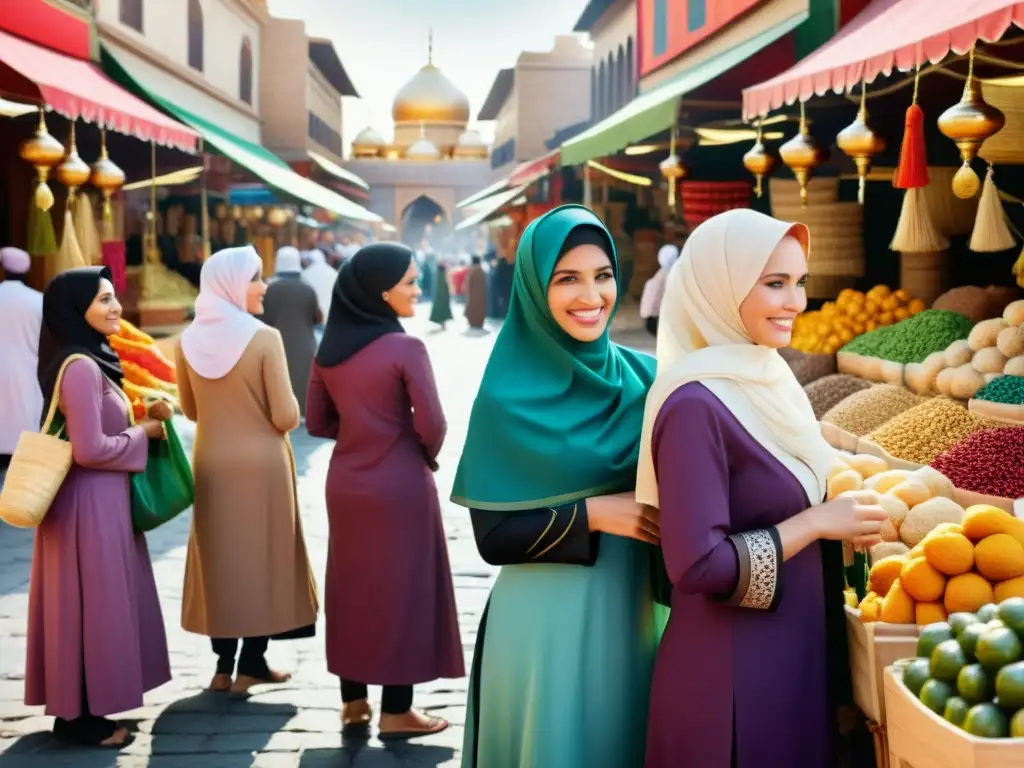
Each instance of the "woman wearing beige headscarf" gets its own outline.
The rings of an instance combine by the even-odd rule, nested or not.
[[[823,768],[834,765],[830,695],[839,693],[829,674],[848,674],[842,647],[830,648],[832,640],[844,644],[841,539],[865,546],[876,540],[885,514],[880,508],[848,499],[823,503],[826,476],[836,454],[822,438],[807,397],[777,350],[789,344],[793,319],[805,309],[809,234],[805,225],[782,222],[750,210],[732,210],[708,220],[694,231],[667,280],[657,344],[658,374],[648,398],[638,467],[637,501],[660,508],[662,549],[673,590],[671,617],[659,650],[652,690],[646,768],[692,765],[704,768]]]

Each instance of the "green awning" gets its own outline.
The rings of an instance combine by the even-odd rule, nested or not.
[[[153,102],[196,131],[209,144],[239,165],[247,169],[277,191],[285,195],[334,213],[344,218],[359,221],[380,222],[382,218],[342,196],[295,172],[281,159],[265,148],[228,132],[201,117],[149,90],[142,84],[134,80],[108,49],[103,49],[127,78]]]
[[[562,144],[560,148],[562,165],[579,165],[591,160],[615,154],[626,147],[670,128],[675,120],[679,98],[728,71],[797,27],[809,17],[805,11],[733,48],[696,66],[652,90],[641,94],[619,110],[592,127]]]
[[[456,209],[460,209],[468,207],[480,202],[507,189],[509,180],[507,177],[499,180],[459,202],[456,205]]]
[[[481,209],[455,226],[455,231],[460,231],[482,223],[498,216],[507,204],[512,203],[523,194],[529,185],[522,185],[489,197],[481,203]]]

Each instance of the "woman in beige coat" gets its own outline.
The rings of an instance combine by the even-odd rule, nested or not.
[[[210,689],[244,694],[254,684],[286,682],[291,675],[269,669],[264,656],[269,640],[312,636],[318,608],[316,589],[306,552],[296,496],[294,457],[287,434],[300,423],[299,407],[291,388],[281,335],[252,316],[262,313],[266,286],[261,279],[261,261],[253,247],[223,249],[204,264],[193,324],[182,334],[177,353],[177,376],[183,413],[197,424],[194,453],[195,501],[187,555],[182,614],[183,629],[210,637],[219,662]],[[233,680],[238,639],[245,638]]]

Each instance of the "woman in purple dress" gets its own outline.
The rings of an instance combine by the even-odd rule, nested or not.
[[[310,435],[336,440],[327,480],[326,495],[329,524],[329,543],[325,603],[328,671],[340,677],[345,726],[367,726],[372,716],[367,699],[367,684],[384,686],[379,729],[383,738],[437,733],[449,725],[444,719],[428,716],[411,707],[414,684],[441,678],[459,678],[465,675],[453,588],[439,502],[432,474],[447,428],[426,349],[421,340],[405,335],[399,317],[412,317],[420,291],[412,250],[392,242],[366,245],[340,267],[326,329],[313,366],[307,398],[306,423]]]
[[[835,765],[833,735],[840,677],[849,673],[842,658],[829,658],[832,643],[845,637],[842,622],[843,590],[841,540],[865,547],[876,541],[886,515],[879,507],[844,498],[825,503],[825,479],[835,453],[822,438],[807,397],[777,350],[789,344],[793,319],[805,309],[809,234],[805,225],[785,223],[750,210],[733,210],[708,220],[694,231],[667,279],[658,336],[658,374],[647,401],[637,480],[637,501],[660,508],[662,548],[673,591],[670,619],[659,649],[652,686],[646,768],[830,768]]]
[[[40,383],[46,405],[56,396],[73,454],[73,465],[35,536],[29,596],[25,704],[32,706],[45,705],[47,714],[56,716],[54,736],[83,745],[121,747],[128,739],[127,729],[102,716],[141,707],[144,693],[171,679],[164,625],[145,537],[132,529],[129,474],[145,470],[149,439],[163,436],[162,424],[148,419],[130,427],[119,359],[105,339],[117,332],[122,309],[115,296],[109,269],[93,267],[69,270],[52,279],[44,292],[43,331],[39,361]],[[64,362],[76,356],[58,376]]]

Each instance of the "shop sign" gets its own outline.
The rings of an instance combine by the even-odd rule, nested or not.
[[[755,7],[772,0],[637,0],[639,51],[639,71],[641,78],[681,55]]]
[[[95,0],[0,0],[3,11],[0,15],[0,29],[26,40],[79,59],[91,59],[91,36],[90,18]]]

